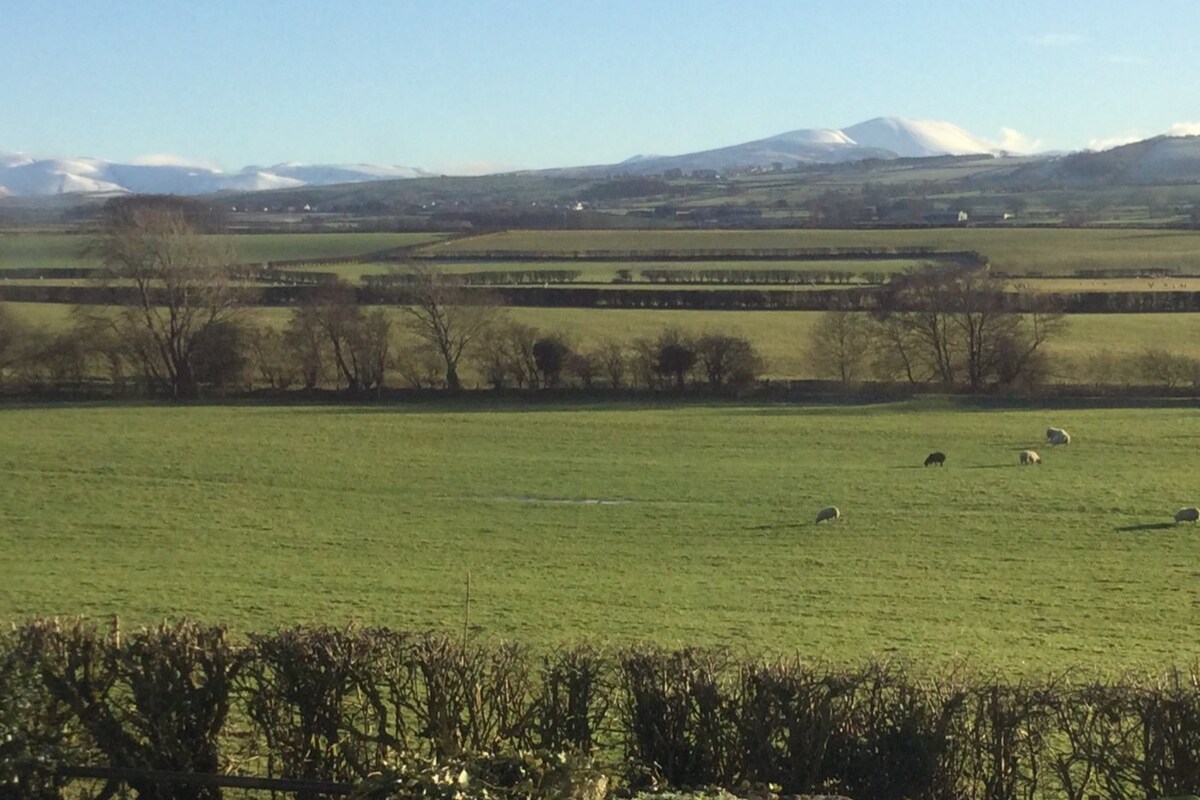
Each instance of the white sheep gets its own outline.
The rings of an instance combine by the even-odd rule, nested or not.
[[[1035,451],[1029,450],[1025,450],[1020,453],[1020,463],[1023,465],[1036,464],[1040,465],[1041,461],[1040,456]]]
[[[819,523],[825,520],[838,520],[841,516],[840,510],[835,506],[830,506],[822,509],[818,512],[815,523]]]
[[[1048,443],[1052,445],[1068,445],[1070,442],[1070,435],[1064,429],[1051,427],[1046,430],[1046,438]]]
[[[1174,516],[1175,523],[1186,522],[1197,522],[1200,518],[1200,508],[1194,507],[1186,507],[1179,509]]]

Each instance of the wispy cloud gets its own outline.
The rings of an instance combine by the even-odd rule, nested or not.
[[[1037,46],[1055,48],[1068,47],[1076,45],[1084,41],[1085,37],[1079,34],[1063,33],[1044,33],[1028,37],[1029,42]]]
[[[215,163],[199,159],[195,159],[164,153],[148,154],[136,157],[129,162],[132,164],[142,166],[163,166],[184,167],[217,171],[221,171],[220,167]]]
[[[995,150],[1016,154],[1026,154],[1036,152],[1044,148],[1044,140],[1031,137],[1012,128],[1001,128],[999,139],[986,141]]]
[[[1094,151],[1101,151],[1132,143],[1147,138],[1143,133],[1132,132],[1109,137],[1095,138],[1088,141],[1087,149]]]
[[[1187,136],[1200,135],[1200,122],[1176,122],[1167,131],[1167,136]]]

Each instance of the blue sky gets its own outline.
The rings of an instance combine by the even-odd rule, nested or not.
[[[121,162],[162,154],[231,169],[279,162],[400,164],[453,173],[617,162],[637,153],[673,154],[727,145],[801,128],[842,128],[878,116],[947,120],[987,140],[1047,149],[1081,149],[1179,130],[1200,131],[1200,4],[1192,0],[989,2],[718,0],[401,0],[383,1],[226,0],[0,0],[0,150],[36,156],[92,156]]]

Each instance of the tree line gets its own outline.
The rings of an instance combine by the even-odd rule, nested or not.
[[[279,391],[337,389],[352,395],[371,395],[391,386],[458,391],[469,385],[494,388],[681,389],[691,386],[740,391],[753,386],[768,368],[756,344],[734,332],[713,329],[694,334],[673,327],[630,341],[607,340],[581,347],[563,333],[513,321],[505,308],[506,293],[521,289],[472,286],[429,265],[413,264],[390,286],[378,288],[390,304],[364,305],[362,288],[339,283],[303,288],[284,321],[270,326],[250,309],[260,290],[241,285],[223,243],[202,235],[172,198],[134,197],[110,201],[92,241],[105,276],[96,289],[112,293],[113,306],[78,306],[66,328],[40,332],[0,306],[0,379],[11,385],[55,390],[105,383],[120,392],[139,391],[176,399],[265,388]],[[1027,308],[1014,308],[1009,284],[982,266],[961,264],[914,268],[876,288],[866,312],[851,303],[823,314],[807,342],[797,342],[817,376],[849,385],[872,381],[985,391],[1038,386],[1053,375],[1045,346],[1063,333],[1068,321],[1054,297],[1030,295]],[[1160,351],[1144,354],[1142,370],[1122,376],[1173,388],[1197,382],[1194,360]],[[859,290],[827,293],[848,299]]]

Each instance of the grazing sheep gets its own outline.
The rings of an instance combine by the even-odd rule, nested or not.
[[[1046,430],[1046,438],[1048,443],[1052,445],[1068,445],[1070,442],[1070,436],[1064,429],[1051,427]]]
[[[945,454],[941,452],[932,452],[925,460],[923,465],[927,467],[933,464],[940,466],[944,465],[946,458]]]
[[[1174,519],[1176,523],[1185,522],[1197,522],[1200,518],[1200,508],[1194,507],[1180,508],[1175,514]]]
[[[839,509],[835,506],[830,506],[820,510],[817,515],[815,523],[819,523],[825,520],[836,520],[840,519],[841,514]]]
[[[1025,450],[1020,453],[1020,463],[1023,465],[1036,464],[1040,465],[1041,461],[1040,456],[1035,451]]]

